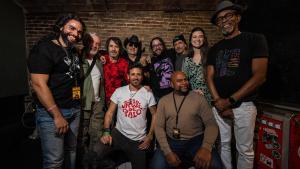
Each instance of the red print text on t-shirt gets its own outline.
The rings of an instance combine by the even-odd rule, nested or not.
[[[141,104],[138,100],[132,99],[129,100],[124,102],[122,106],[122,110],[125,115],[125,117],[134,118],[141,114],[142,113],[142,109]]]

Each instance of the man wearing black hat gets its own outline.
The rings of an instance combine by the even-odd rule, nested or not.
[[[140,57],[141,59],[142,49],[142,45],[141,41],[139,41],[138,37],[136,35],[132,35],[130,38],[126,38],[124,41],[124,46],[126,50],[127,54],[126,60],[129,62],[129,65],[135,64],[139,63]]]
[[[242,8],[239,6],[229,1],[222,1],[217,5],[216,10],[212,17],[211,22],[219,28],[222,32],[224,39],[219,42],[212,47],[208,56],[207,79],[208,85],[214,101],[213,113],[220,129],[221,147],[221,157],[224,164],[227,169],[232,169],[231,156],[231,129],[234,125],[234,133],[238,152],[237,169],[252,169],[254,160],[253,141],[255,122],[257,111],[253,102],[256,97],[258,87],[265,81],[266,77],[268,58],[268,50],[266,40],[263,35],[245,32],[240,32],[238,25],[241,19]]]
[[[182,69],[182,64],[184,59],[187,55],[187,44],[183,34],[178,34],[180,35],[176,35],[173,40],[173,44],[175,52],[175,66],[174,64],[175,71],[178,71]]]

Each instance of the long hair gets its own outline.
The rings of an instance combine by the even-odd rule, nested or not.
[[[154,40],[159,40],[161,43],[163,47],[163,49],[162,53],[165,53],[167,48],[166,47],[165,43],[162,38],[158,37],[154,37],[150,42],[150,48],[152,52],[153,50],[152,44]]]
[[[55,32],[58,36],[61,31],[60,29],[64,26],[71,20],[75,20],[81,23],[82,27],[82,35],[84,34],[86,30],[86,26],[84,22],[83,22],[81,18],[74,14],[70,13],[63,15],[59,17],[53,26],[53,28],[52,26],[54,32]]]
[[[128,44],[132,44],[132,43],[136,45],[137,45],[137,52],[136,57],[137,55],[136,59],[139,60],[140,60],[141,56],[145,51],[145,48],[142,48],[142,43],[138,38],[136,35],[132,35],[129,39],[128,36],[124,41],[124,49],[127,51],[123,53],[125,54],[124,57],[127,58],[128,58],[128,54],[127,49],[126,50]]]
[[[115,37],[111,37],[107,39],[105,46],[106,51],[109,52],[109,45],[110,41],[112,41],[118,45],[119,47],[120,52],[119,50],[119,56],[118,56],[119,58],[124,56],[125,51],[123,47],[122,42],[120,39],[121,38]]]
[[[194,32],[199,31],[203,33],[204,37],[204,42],[200,49],[201,54],[202,58],[201,56],[201,62],[204,67],[205,68],[206,68],[207,56],[209,48],[209,46],[205,31],[200,27],[196,27],[194,28],[193,28],[190,34],[189,39],[189,43],[188,54],[187,56],[192,58],[194,56],[194,52],[191,40],[192,40],[192,36]]]

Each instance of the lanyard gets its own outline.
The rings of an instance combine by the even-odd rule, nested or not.
[[[63,48],[63,46],[59,40],[60,39],[56,39],[61,47],[65,53],[68,59],[69,57],[71,61],[71,64],[68,66],[71,67],[73,66],[73,63],[75,63],[75,58],[74,55],[73,57],[71,53],[71,59],[69,53],[65,48],[64,46]],[[75,74],[75,86],[78,86],[77,77]]]
[[[178,115],[184,102],[187,95],[186,94],[180,104],[179,108],[177,110],[177,105],[175,100],[174,91],[173,93],[173,99],[176,111],[176,127],[177,129],[178,121]]]

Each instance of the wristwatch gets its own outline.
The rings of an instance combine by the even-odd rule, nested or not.
[[[231,95],[229,98],[229,101],[231,105],[235,105],[237,102]]]
[[[230,105],[231,103],[230,107],[232,108],[236,108],[240,106],[242,102],[240,101],[235,100],[231,95],[229,98]]]

